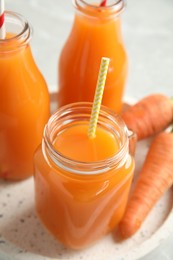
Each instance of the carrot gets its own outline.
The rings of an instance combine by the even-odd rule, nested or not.
[[[173,184],[173,133],[163,132],[156,136],[151,144],[150,148],[140,174],[135,188],[129,201],[124,215],[119,225],[119,232],[122,238],[125,239],[133,235],[141,226],[147,216],[155,204],[161,197]]]
[[[171,99],[161,94],[154,94],[146,97],[141,100],[133,106],[132,106],[128,108],[122,113],[122,117],[126,124],[128,128],[136,133],[137,135],[138,140],[140,140],[156,134],[162,131],[173,122],[173,104]]]

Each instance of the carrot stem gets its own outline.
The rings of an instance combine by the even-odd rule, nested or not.
[[[106,6],[107,2],[107,0],[103,0],[100,5],[100,7],[102,7]]]

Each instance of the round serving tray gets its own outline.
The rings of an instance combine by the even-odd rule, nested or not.
[[[41,260],[66,259],[73,260],[103,260],[107,259],[112,260],[132,260],[137,259],[149,253],[165,240],[172,233],[173,213],[173,191],[170,189],[160,200],[155,206],[149,215],[138,233],[128,240],[122,242],[118,242],[113,234],[108,235],[89,248],[79,251],[70,250],[66,248],[53,238],[53,237],[42,225],[36,215],[34,207],[34,186],[33,177],[27,180],[19,182],[8,182],[0,181],[0,259],[5,260]],[[138,143],[136,151],[136,164],[135,177],[138,174],[148,149],[149,141],[143,141]],[[55,110],[56,99],[54,94],[51,99],[52,105],[52,109]],[[132,99],[125,99],[130,103]]]

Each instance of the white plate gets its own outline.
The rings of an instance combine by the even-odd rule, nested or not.
[[[91,247],[81,251],[73,251],[66,248],[54,239],[42,225],[36,215],[34,208],[34,195],[33,179],[31,178],[22,182],[12,183],[7,183],[0,180],[0,260],[51,260],[55,259],[86,260],[103,260],[107,259],[112,260],[129,260],[138,259],[150,252],[160,244],[164,240],[168,237],[172,230],[173,216],[173,193],[171,189],[164,195],[154,208],[137,234],[132,238],[120,243],[116,242],[111,234],[103,238]],[[148,148],[148,141],[138,142],[136,154],[136,175],[139,171]],[[52,102],[56,99],[53,97]]]

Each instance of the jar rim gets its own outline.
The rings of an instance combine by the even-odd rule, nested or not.
[[[128,130],[124,122],[119,115],[110,109],[102,105],[99,116],[99,121],[104,117],[113,122],[114,121],[122,131],[122,143],[120,148],[118,152],[111,156],[103,160],[96,161],[92,162],[83,162],[71,159],[72,158],[67,157],[61,153],[53,146],[52,141],[50,135],[51,128],[53,123],[57,120],[61,121],[61,118],[66,117],[71,109],[77,110],[78,108],[82,109],[86,109],[87,111],[91,111],[92,107],[92,102],[78,102],[76,103],[69,104],[58,109],[50,118],[44,129],[44,136],[43,141],[46,146],[48,153],[50,157],[54,162],[54,163],[62,168],[71,172],[80,174],[81,172],[88,175],[88,168],[92,169],[91,174],[98,174],[110,170],[110,168],[117,166],[119,164],[123,165],[127,158],[128,154],[128,147],[129,143],[128,136]],[[70,165],[73,164],[74,168],[69,170],[68,164]],[[104,170],[102,169],[104,164]],[[69,116],[68,119],[69,121]],[[63,168],[62,166],[63,163]]]
[[[17,49],[17,47],[21,47],[24,45],[28,44],[29,40],[30,41],[33,31],[32,27],[31,26],[25,18],[25,17],[20,14],[16,12],[10,11],[5,11],[5,23],[9,23],[12,22],[12,19],[16,20],[20,23],[21,27],[21,30],[17,33],[12,34],[12,36],[4,39],[0,39],[0,50],[1,52],[1,47],[7,46],[11,48],[9,49],[8,50],[8,51],[14,50],[14,44]],[[17,21],[15,24],[17,25]],[[7,32],[8,34],[8,31]]]

